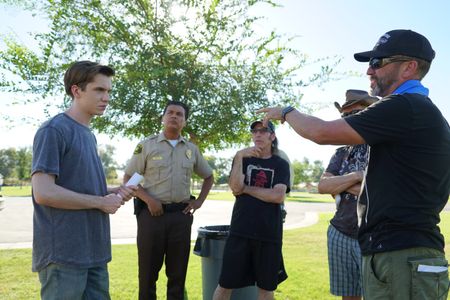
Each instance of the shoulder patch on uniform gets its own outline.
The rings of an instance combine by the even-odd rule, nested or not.
[[[133,153],[134,155],[142,153],[143,146],[141,145],[143,144],[138,144],[135,149]]]

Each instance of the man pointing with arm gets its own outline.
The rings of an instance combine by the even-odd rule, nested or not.
[[[342,119],[327,122],[315,117],[304,114],[291,107],[261,109],[265,114],[265,120],[274,119],[288,122],[298,134],[319,144],[367,144],[371,147],[369,162],[358,207],[359,220],[360,224],[358,238],[363,256],[363,285],[366,299],[445,299],[448,292],[448,265],[444,253],[444,239],[437,225],[440,221],[439,214],[448,201],[450,186],[450,131],[448,123],[428,96],[428,90],[420,82],[428,71],[435,54],[428,40],[423,36],[411,30],[392,30],[383,35],[372,50],[354,54],[355,60],[369,62],[368,73],[372,95],[383,97],[380,101],[359,113]]]

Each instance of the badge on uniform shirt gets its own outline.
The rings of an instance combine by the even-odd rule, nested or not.
[[[186,151],[186,155],[188,159],[191,159],[192,155],[192,150],[191,149],[187,149]]]
[[[142,144],[138,144],[135,149],[133,153],[134,155],[139,154],[141,153],[143,148]]]

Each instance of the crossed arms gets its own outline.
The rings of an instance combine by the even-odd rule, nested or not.
[[[247,194],[252,196],[262,201],[272,203],[281,203],[284,201],[287,188],[285,184],[277,184],[272,188],[265,188],[246,185],[244,182],[245,176],[242,172],[242,161],[244,157],[258,156],[258,149],[255,147],[249,147],[251,148],[246,148],[237,152],[234,158],[231,172],[229,180],[229,185],[234,195]]]
[[[364,175],[364,171],[356,171],[343,175],[338,175],[336,176],[331,173],[327,172],[323,173],[318,185],[318,192],[322,194],[331,194],[334,198],[334,196],[343,192],[347,192],[354,195],[359,195],[361,188],[361,183],[363,179]]]

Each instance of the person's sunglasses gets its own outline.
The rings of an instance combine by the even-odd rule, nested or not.
[[[374,70],[376,70],[382,68],[387,65],[391,63],[398,62],[404,62],[409,61],[412,59],[402,58],[390,57],[386,57],[384,58],[371,58],[369,61],[369,66]]]
[[[256,129],[251,129],[251,132],[252,134],[261,133],[271,132],[272,131],[268,128],[260,128]]]
[[[341,114],[341,117],[344,117],[352,115],[357,113],[363,110],[361,109],[355,109],[357,110],[348,111],[350,112],[345,112]]]

